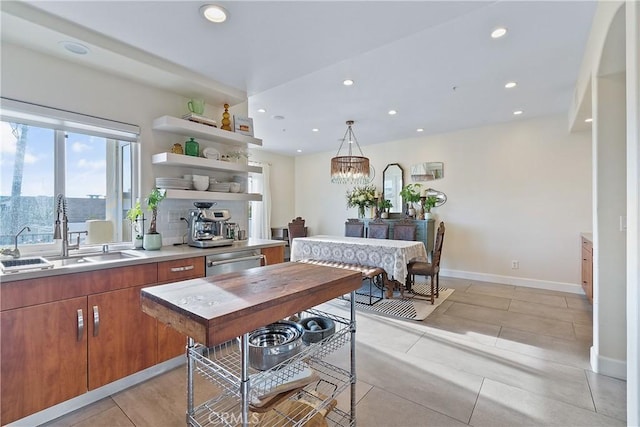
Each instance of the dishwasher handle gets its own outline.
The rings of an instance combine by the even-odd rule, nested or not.
[[[216,261],[207,261],[207,267],[211,267],[232,263],[248,261],[257,260],[264,260],[265,256],[262,254],[258,255],[244,257],[232,258],[224,260]]]

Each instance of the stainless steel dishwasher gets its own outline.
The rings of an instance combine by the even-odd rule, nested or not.
[[[231,252],[206,256],[206,268],[205,275],[209,276],[226,273],[242,271],[247,269],[261,266],[265,257],[261,254],[260,250],[245,250],[243,251]]]

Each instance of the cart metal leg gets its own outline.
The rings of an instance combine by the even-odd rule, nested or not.
[[[241,369],[241,386],[242,406],[241,410],[242,420],[242,426],[247,427],[249,423],[249,387],[250,387],[248,370],[249,362],[249,349],[248,345],[249,333],[244,333],[241,338],[241,354],[242,358]]]
[[[194,413],[193,385],[193,361],[190,355],[191,350],[195,347],[195,342],[193,338],[189,337],[187,339],[186,353],[187,359],[187,405],[186,422],[187,426],[192,425],[190,420]]]
[[[356,348],[356,319],[355,296],[355,291],[352,291],[350,297],[350,311],[352,327],[350,334],[350,363],[351,373],[350,398],[351,409],[350,420],[350,425],[355,427],[356,423]]]

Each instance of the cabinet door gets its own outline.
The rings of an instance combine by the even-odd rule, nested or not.
[[[157,359],[156,345],[157,341],[156,329],[156,320],[141,311],[140,292],[144,286],[139,286],[88,296],[88,351],[89,391],[139,371],[155,364]]]
[[[271,265],[284,262],[284,246],[274,246],[276,247],[261,248],[261,252],[265,257],[265,265]]]
[[[3,425],[87,392],[87,301],[86,296],[70,299],[23,308],[5,311],[0,314],[1,337],[0,341],[1,411],[0,424]],[[78,310],[82,313],[85,328],[79,327]]]
[[[172,282],[202,277],[205,275],[205,258],[203,256],[179,260],[162,262],[158,263],[158,280],[160,283],[167,282]],[[158,321],[157,331],[158,335],[157,344],[158,363],[165,361],[180,355],[185,354],[185,349],[187,337],[170,327]]]

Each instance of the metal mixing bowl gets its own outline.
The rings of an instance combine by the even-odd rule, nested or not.
[[[300,352],[303,344],[302,339],[304,332],[302,326],[294,322],[282,320],[257,329],[250,333],[248,342],[249,348],[249,365],[255,369],[262,370],[267,370]]]

